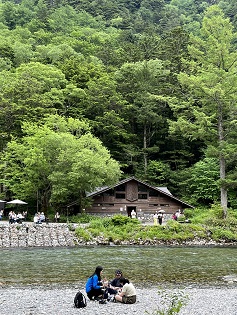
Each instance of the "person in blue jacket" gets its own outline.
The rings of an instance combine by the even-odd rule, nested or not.
[[[104,288],[101,277],[102,277],[103,267],[101,266],[97,266],[94,273],[88,278],[86,285],[86,291],[87,295],[90,300],[94,299],[96,300],[103,299],[104,295],[104,291],[103,288]]]

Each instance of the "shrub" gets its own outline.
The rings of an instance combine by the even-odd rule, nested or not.
[[[211,229],[213,241],[214,240],[218,241],[219,240],[232,241],[236,241],[237,239],[237,234],[229,230],[225,230],[220,228],[213,228],[215,229]]]
[[[69,219],[69,222],[74,223],[83,224],[88,223],[92,220],[95,219],[95,216],[84,213],[83,214],[79,214],[75,216],[71,216],[67,219]]]
[[[67,216],[62,214],[61,216],[60,214],[60,220],[59,221],[60,223],[64,223],[67,222]],[[53,219],[54,221],[54,216]]]
[[[229,212],[228,216],[230,216],[234,219],[236,220],[237,218],[237,211],[236,210],[232,210],[232,208]]]
[[[137,219],[131,219],[130,217],[122,215],[116,215],[114,216],[113,216],[111,220],[112,220],[112,224],[115,226],[119,226],[126,225],[128,223],[130,223],[136,225],[140,224],[140,221]]]
[[[88,231],[83,228],[79,227],[78,226],[75,230],[75,234],[79,239],[83,239],[85,241],[90,241],[92,238]]]
[[[190,219],[192,222],[192,223],[196,224],[203,223],[204,220],[208,217],[210,217],[210,210],[205,208],[197,208],[193,209],[186,209],[184,212],[186,219]]]
[[[147,238],[154,240],[155,239],[163,239],[167,238],[165,236],[164,229],[160,226],[155,226],[150,227],[146,227],[138,232],[136,236],[138,237],[136,238],[140,238],[144,240]]]
[[[187,304],[188,298],[188,296],[186,295],[181,291],[169,293],[169,292],[162,290],[164,291],[158,291],[158,294],[161,300],[160,301],[160,305],[158,310],[155,310],[151,313],[147,311],[146,312],[147,314],[154,315],[174,315],[178,314],[181,310],[182,307]]]
[[[172,232],[176,232],[176,233],[182,230],[183,228],[182,224],[181,224],[174,220],[169,220],[166,225],[165,228],[166,229],[167,229]]]
[[[228,212],[228,216],[225,220],[220,218],[220,207],[214,205],[211,210],[209,209],[203,209],[187,210],[187,215],[185,209],[185,213],[189,219],[189,212],[193,216],[191,217],[192,223],[180,223],[174,220],[168,220],[166,224],[161,226],[142,225],[139,220],[130,218],[123,215],[116,215],[111,218],[106,217],[104,218],[98,216],[86,215],[88,214],[76,216],[82,218],[81,222],[91,223],[84,229],[88,229],[88,234],[85,234],[85,241],[89,236],[94,237],[101,236],[105,239],[110,241],[119,242],[124,240],[129,241],[139,241],[140,239],[143,241],[150,240],[171,241],[173,240],[178,241],[193,240],[195,237],[204,238],[210,237],[209,230],[214,240],[220,240],[218,239],[229,241],[237,240],[237,221],[235,217],[236,212],[232,210]],[[81,233],[81,237],[83,237],[83,233]]]
[[[219,219],[223,219],[223,210],[220,204],[214,204],[210,206],[212,207],[211,208],[210,213],[212,217]]]
[[[94,216],[94,219],[90,221],[89,228],[91,229],[95,229],[93,228],[98,229],[104,230],[102,229],[104,229],[103,220],[99,218],[95,218]]]
[[[126,239],[125,233],[124,233],[123,229],[120,228],[122,227],[116,226],[111,226],[111,227],[108,232],[110,242],[111,241],[123,240]]]
[[[107,218],[102,218],[102,225],[106,228],[110,227],[112,224],[111,218],[109,218],[105,217]]]

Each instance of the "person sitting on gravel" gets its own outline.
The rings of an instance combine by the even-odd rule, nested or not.
[[[132,304],[136,302],[136,292],[135,288],[131,282],[129,282],[129,280],[125,278],[121,277],[120,279],[120,283],[123,285],[122,290],[122,291],[115,296],[115,301],[117,301],[126,304]]]
[[[102,290],[105,288],[102,282],[101,275],[102,277],[103,267],[101,266],[97,266],[94,273],[88,278],[86,285],[86,291],[87,295],[90,300],[102,300],[104,297],[104,291],[106,290]]]
[[[121,277],[123,277],[122,271],[118,269],[118,270],[115,271],[115,277],[110,283],[108,287],[107,292],[112,295],[115,295],[116,294],[121,290],[122,286],[120,282]]]

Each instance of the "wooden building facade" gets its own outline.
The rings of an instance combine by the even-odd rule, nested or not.
[[[112,187],[103,187],[91,193],[86,196],[92,200],[91,206],[85,209],[86,213],[93,214],[109,215],[122,214],[130,216],[132,210],[134,210],[139,217],[139,213],[146,214],[153,214],[157,211],[164,210],[166,214],[171,214],[179,210],[182,212],[185,208],[192,208],[194,207],[173,196],[166,187],[154,187],[133,177],[121,181],[116,185]]]

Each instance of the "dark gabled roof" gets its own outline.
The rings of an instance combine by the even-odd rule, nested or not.
[[[106,186],[98,188],[94,191],[85,195],[88,197],[92,197],[104,192],[110,189],[112,189],[120,185],[128,182],[132,180],[134,180],[144,185],[161,193],[168,196],[168,197],[177,201],[184,205],[188,206],[186,207],[194,208],[194,207],[183,201],[173,196],[167,188],[168,187],[155,187],[147,183],[137,179],[135,177],[132,177],[125,179],[112,186]]]

